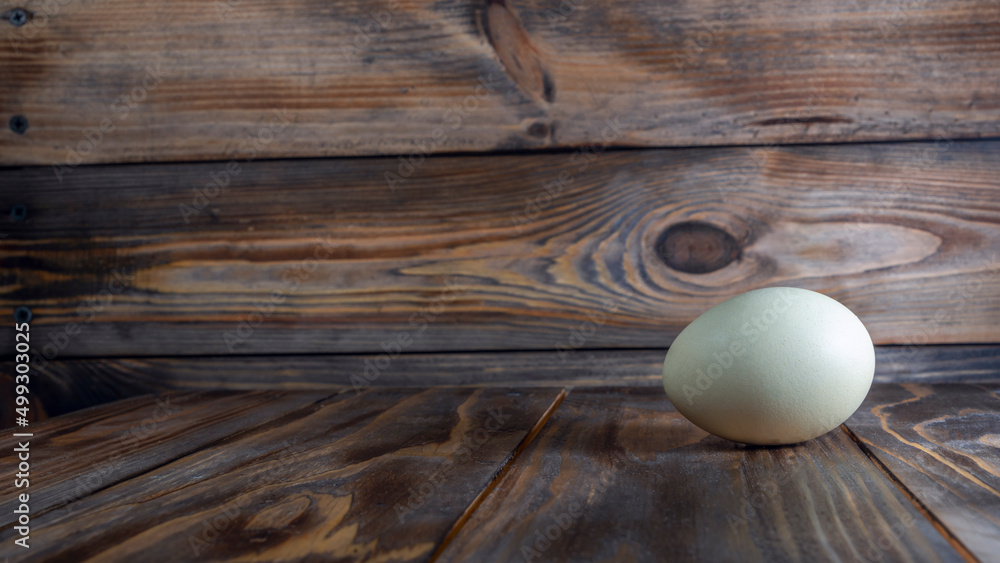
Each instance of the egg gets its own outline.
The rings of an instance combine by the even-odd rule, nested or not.
[[[747,292],[722,302],[695,319],[676,337],[663,362],[663,387],[677,410],[695,425],[712,434],[732,441],[761,445],[792,444],[815,438],[839,426],[859,407],[869,391],[874,376],[875,360],[873,341],[859,318],[840,302],[819,293],[799,288],[775,287]]]

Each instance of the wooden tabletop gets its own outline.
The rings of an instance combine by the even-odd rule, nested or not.
[[[31,427],[31,550],[15,547],[13,481],[0,482],[0,555],[10,561],[114,561],[634,561],[703,560],[996,561],[1000,547],[1000,384],[904,384],[875,384],[865,403],[846,424],[815,440],[787,447],[748,447],[707,435],[676,412],[658,386],[608,387],[370,387],[357,391],[188,391],[133,398],[56,417]],[[15,474],[14,440],[8,430],[0,441],[0,474]]]

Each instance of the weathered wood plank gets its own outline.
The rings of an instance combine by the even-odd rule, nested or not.
[[[0,164],[55,164],[72,174],[77,163],[387,154],[445,152],[570,147],[606,141],[623,146],[644,146],[881,140],[1000,135],[1000,46],[1000,14],[993,0],[811,2],[724,0],[696,2],[551,0],[343,1],[332,3],[297,0],[277,6],[269,2],[187,0],[153,4],[126,0],[63,2],[3,0],[3,11],[22,6],[35,15],[25,25],[0,27],[0,114],[5,125],[16,115],[25,119],[0,133]]]
[[[606,350],[581,350],[570,352],[544,351],[425,354],[402,354],[381,370],[378,355],[317,355],[114,358],[55,360],[36,371],[33,395],[42,410],[51,416],[135,395],[173,390],[323,389],[334,392],[369,386],[533,386],[661,386],[661,364],[666,351],[660,349]],[[1000,345],[960,346],[876,347],[876,382],[982,382],[1000,380]],[[0,404],[1,426],[13,424],[13,407]],[[10,363],[0,363],[0,375],[11,372]]]
[[[875,383],[900,383],[905,382],[916,383],[982,383],[1000,380],[1000,345],[982,345],[980,346],[896,346],[876,347],[876,362]]]
[[[659,389],[599,389],[573,391],[443,551],[440,561],[844,561],[862,560],[930,561],[963,559],[888,478],[882,474],[840,429],[798,446],[774,448],[746,447],[704,434],[674,411]]]
[[[98,558],[104,561],[259,560],[425,561],[468,505],[504,465],[527,434],[536,426],[560,394],[560,389],[382,389],[357,394],[346,393],[270,425],[257,428],[36,518],[32,529],[39,535],[31,554],[39,561]],[[11,552],[10,530],[0,532],[0,557]]]
[[[0,482],[0,529],[7,529],[15,523],[18,493],[29,493],[32,518],[189,454],[232,435],[279,418],[330,396],[329,392],[302,392],[291,394],[280,391],[239,393],[216,391],[165,394],[159,397],[144,396],[51,419],[18,431],[33,433],[30,438],[14,438],[9,431],[0,435],[0,472],[14,476],[19,461],[14,450],[18,443],[29,442],[30,471],[29,488],[16,488],[13,479]]]
[[[940,523],[951,534],[983,561],[995,561],[1000,550],[1000,393],[1000,383],[979,385],[936,385],[908,384],[875,386],[860,409],[847,423],[849,429],[872,456],[885,466]]]
[[[695,149],[605,153],[583,167],[567,154],[427,159],[418,178],[392,192],[381,183],[382,159],[254,162],[210,198],[192,193],[220,170],[219,164],[88,167],[59,183],[45,169],[5,170],[0,199],[25,203],[28,219],[10,223],[0,258],[4,271],[0,316],[24,304],[34,310],[32,348],[41,355],[77,356],[193,355],[348,352],[665,347],[686,324],[716,303],[744,291],[775,284],[807,287],[837,298],[861,317],[877,343],[990,343],[1000,341],[1000,260],[1000,141],[936,145],[926,143],[757,149]],[[0,350],[11,350],[10,325],[0,327]],[[690,273],[711,265],[722,267],[706,273]]]

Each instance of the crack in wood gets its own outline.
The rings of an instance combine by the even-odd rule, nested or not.
[[[802,124],[808,125],[817,124],[852,123],[854,122],[852,119],[840,116],[815,116],[813,117],[788,117],[774,118],[752,122],[747,125],[753,126],[770,126],[779,125]]]
[[[919,498],[916,494],[899,479],[869,448],[844,422],[840,427],[845,433],[858,447],[862,452],[900,491],[914,506],[967,562],[974,563],[980,561],[972,553]]]
[[[461,531],[473,514],[493,491],[513,465],[518,456],[527,448],[544,427],[568,395],[567,389],[563,388],[534,426],[503,463],[500,468],[487,485],[470,504],[428,559],[428,563],[435,563],[451,542]]]

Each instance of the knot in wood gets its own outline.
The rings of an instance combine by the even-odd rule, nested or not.
[[[706,223],[692,221],[677,224],[670,227],[664,232],[656,246],[657,253],[667,266],[678,271],[696,274],[708,273],[721,269],[741,256],[741,248],[734,237],[722,229]]]

